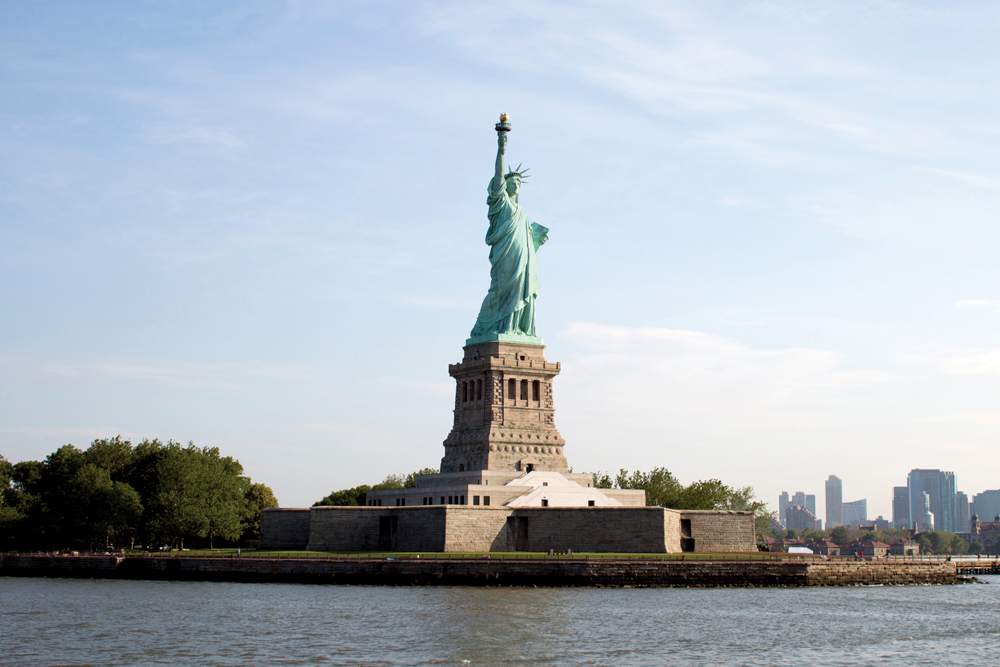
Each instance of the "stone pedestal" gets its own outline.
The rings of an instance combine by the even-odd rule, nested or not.
[[[543,345],[496,340],[465,345],[463,362],[449,366],[449,374],[457,380],[453,429],[444,442],[445,451],[440,470],[444,473],[484,470],[529,472],[535,470],[568,473],[568,466],[564,451],[565,442],[555,427],[552,379],[560,372],[560,364],[545,361]]]

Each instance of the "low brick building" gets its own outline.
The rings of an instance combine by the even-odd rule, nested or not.
[[[817,540],[812,542],[807,543],[806,546],[814,552],[812,553],[823,555],[841,555],[841,546],[830,540]]]
[[[855,541],[841,547],[841,554],[872,558],[881,558],[886,557],[889,553],[890,545],[881,542],[876,540],[864,540],[862,541]]]
[[[891,555],[912,556],[920,555],[920,547],[918,543],[910,539],[901,539],[891,543],[889,552]]]

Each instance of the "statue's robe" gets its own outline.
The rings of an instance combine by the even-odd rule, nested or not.
[[[504,182],[497,189],[491,179],[487,197],[489,226],[485,242],[490,246],[491,282],[471,336],[475,337],[491,333],[535,335],[535,301],[539,288],[536,254],[538,248],[548,240],[548,229],[530,221],[523,209],[508,195]]]

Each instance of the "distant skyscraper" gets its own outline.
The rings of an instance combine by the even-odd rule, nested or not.
[[[893,502],[892,506],[893,526],[897,528],[912,528],[909,509],[909,494],[908,487],[893,487]]]
[[[844,523],[842,500],[843,496],[842,489],[842,480],[831,474],[826,482],[825,507],[826,505],[826,528],[832,528]]]
[[[929,510],[934,516],[935,523],[934,530],[956,532],[957,521],[954,514],[956,487],[955,473],[933,469],[913,469],[908,476],[909,508],[911,517],[919,517],[923,519],[922,499],[921,494],[927,493],[929,501]]]
[[[960,527],[955,511],[957,506],[956,500],[957,490],[956,478],[954,472],[941,472],[940,491],[941,495],[940,502],[941,521],[937,520],[939,515],[935,515],[936,519],[936,526],[941,525],[936,529],[950,532],[969,531],[969,525],[967,521],[964,528]]]
[[[805,495],[805,505],[806,509],[814,515],[816,515],[816,495]]]
[[[858,527],[861,523],[867,521],[867,499],[859,500],[842,504],[843,514],[842,513],[843,524],[854,527]]]
[[[967,495],[963,492],[956,492],[954,501],[955,507],[954,513],[956,524],[954,532],[970,532],[971,517],[970,504]]]
[[[973,496],[971,512],[977,515],[982,522],[992,522],[995,516],[1000,515],[1000,490],[988,490]]]
[[[789,494],[783,491],[779,497],[779,520],[782,525],[787,525],[786,509],[790,503]]]
[[[804,492],[799,491],[791,496],[790,505],[796,505],[802,507],[806,507],[806,496]]]

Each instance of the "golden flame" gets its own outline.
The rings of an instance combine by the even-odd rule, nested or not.
[[[500,118],[500,122],[506,122],[510,119],[509,118],[508,114],[505,112],[501,114]]]

